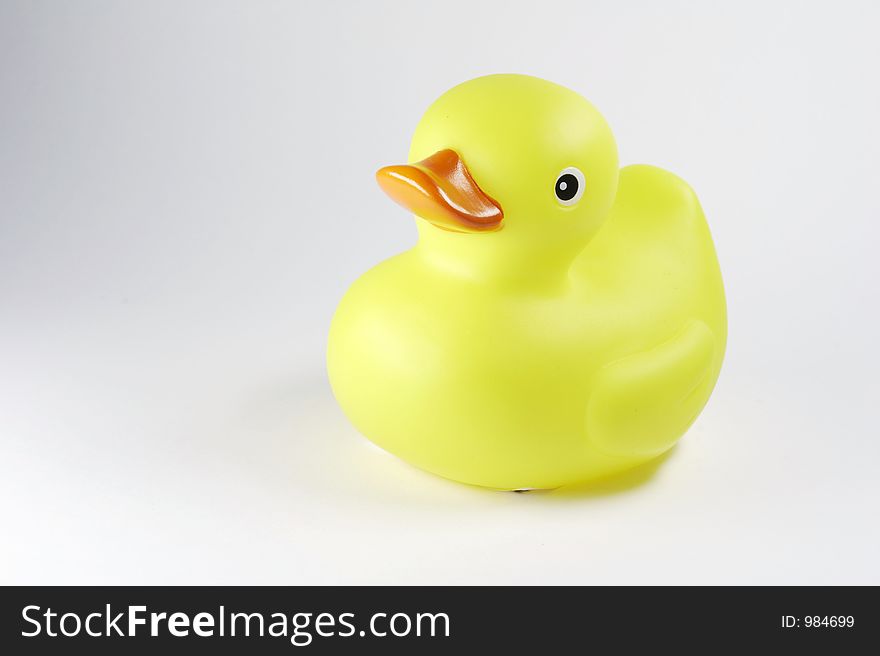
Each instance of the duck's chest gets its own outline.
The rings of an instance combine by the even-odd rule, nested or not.
[[[514,378],[536,384],[563,379],[574,385],[584,381],[595,368],[603,363],[614,334],[599,322],[591,321],[590,307],[569,297],[508,293],[465,281],[441,281],[425,276],[385,276],[368,274],[351,288],[337,310],[331,333],[331,351],[351,361],[346,365],[363,371],[360,375],[399,376],[413,384],[417,378],[428,376],[459,385],[477,386]]]

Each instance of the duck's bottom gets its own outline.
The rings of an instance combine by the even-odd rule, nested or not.
[[[651,473],[659,466],[675,445],[661,452],[646,456],[627,458],[613,457],[614,463],[608,461],[610,457],[604,454],[595,454],[591,467],[582,464],[578,471],[572,471],[561,461],[555,471],[548,471],[546,465],[528,474],[517,473],[513,475],[513,470],[522,468],[522,463],[499,469],[497,461],[494,468],[489,467],[477,470],[463,458],[456,462],[457,467],[440,468],[434,463],[426,463],[423,459],[405,457],[374,440],[369,441],[376,446],[412,466],[425,472],[456,483],[497,491],[521,494],[549,492],[562,488],[571,489],[583,488],[612,483],[620,478],[628,478],[629,472],[651,468]],[[632,486],[624,485],[620,489]]]
[[[380,448],[418,468],[456,482],[497,490],[549,490],[572,485],[583,486],[621,473],[651,461],[672,447],[688,428],[684,422],[622,422],[630,414],[640,415],[647,405],[604,402],[600,406],[608,411],[598,414],[573,402],[575,398],[589,397],[584,389],[569,390],[542,379],[527,388],[498,391],[500,377],[485,375],[488,365],[459,378],[471,381],[466,389],[459,386],[452,388],[459,396],[453,399],[439,398],[429,376],[404,380],[393,386],[378,383],[368,384],[348,371],[330,377],[334,392],[343,410],[359,432]],[[614,439],[609,427],[627,428],[619,435],[629,439]],[[675,405],[665,410],[678,416]]]
[[[612,494],[637,488],[650,480],[674,450],[674,446],[662,453],[646,461],[624,469],[589,479],[571,482],[564,485],[551,487],[505,488],[491,488],[470,484],[474,487],[481,487],[495,491],[513,493],[519,495],[526,495],[530,493],[558,493],[564,495],[581,495]]]

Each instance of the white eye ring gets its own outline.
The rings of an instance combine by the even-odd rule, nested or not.
[[[583,174],[577,167],[567,167],[558,175],[554,187],[554,191],[557,201],[564,206],[569,206],[573,205],[579,201],[583,195],[585,187],[585,179]],[[574,193],[572,193],[572,187],[574,187]]]

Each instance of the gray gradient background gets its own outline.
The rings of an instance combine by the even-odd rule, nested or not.
[[[456,2],[441,3],[227,2],[5,2],[0,11],[0,583],[880,583],[878,357],[880,86],[877,2],[640,3]],[[728,291],[731,341],[719,385],[704,414],[665,462],[599,486],[528,495],[490,492],[442,481],[401,463],[357,436],[334,403],[323,372],[325,337],[332,310],[347,286],[368,267],[414,243],[415,225],[374,186],[374,169],[405,159],[414,124],[434,97],[459,81],[490,72],[527,72],[576,88],[596,103],[616,131],[623,163],[648,162],[677,172],[697,189],[714,233]]]

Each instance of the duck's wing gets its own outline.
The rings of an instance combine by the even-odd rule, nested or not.
[[[586,417],[588,437],[607,451],[630,455],[659,453],[671,446],[693,421],[709,397],[719,371],[726,340],[726,311],[720,273],[708,227],[698,200],[688,185],[672,174],[651,166],[630,166],[621,171],[618,196],[608,220],[572,270],[577,282],[595,301],[596,320],[615,329],[609,360],[594,374]]]
[[[586,415],[586,432],[589,439],[603,451],[624,456],[639,456],[658,455],[672,446],[696,418],[708,399],[716,379],[715,362],[717,339],[704,322],[695,319],[687,322],[675,336],[654,347],[604,365],[593,377]]]

